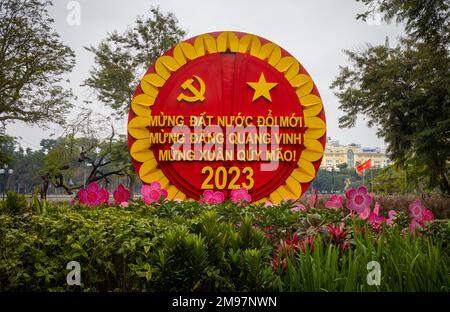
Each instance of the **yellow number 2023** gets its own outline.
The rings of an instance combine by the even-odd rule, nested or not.
[[[215,169],[209,166],[202,167],[202,173],[207,175],[202,184],[201,189],[207,190],[208,189],[217,189],[222,190],[226,188],[229,189],[238,189],[242,187],[249,189],[253,188],[254,184],[254,180],[253,178],[254,172],[251,167],[247,167],[243,168],[242,173],[245,176],[246,182],[241,185],[236,184],[242,174],[240,168],[234,166],[228,169],[222,166]]]

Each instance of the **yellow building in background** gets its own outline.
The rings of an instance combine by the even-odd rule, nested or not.
[[[328,138],[324,156],[321,165],[321,169],[332,170],[330,169],[338,170],[338,165],[346,163],[349,168],[355,168],[357,162],[361,164],[370,159],[372,160],[372,168],[383,168],[389,165],[390,161],[383,150],[377,147],[376,148],[362,147],[358,144],[340,145],[338,141]]]

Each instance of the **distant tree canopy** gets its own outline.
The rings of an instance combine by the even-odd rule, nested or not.
[[[351,187],[358,186],[362,185],[362,177],[358,175],[355,169],[349,169],[351,168],[339,168],[339,170],[334,170],[330,171],[322,169],[319,170],[314,180],[313,179],[312,187],[318,191],[324,193],[341,193],[345,192],[346,188],[346,179],[349,179]],[[366,186],[370,179],[366,179]]]
[[[376,176],[373,180],[373,189],[376,193],[381,194],[398,194],[403,193],[407,191],[407,183],[406,176],[405,172],[399,169],[394,166],[388,166],[390,167],[383,168]]]
[[[389,22],[394,20],[398,23],[404,23],[405,29],[410,37],[418,41],[423,41],[443,47],[449,45],[450,35],[450,2],[447,0],[385,0],[381,1],[377,0],[355,0],[366,5],[367,9],[364,13],[358,15],[357,18],[364,20],[370,15],[377,12],[383,14],[385,20]]]
[[[95,54],[95,65],[90,71],[90,77],[85,80],[85,84],[95,90],[98,100],[114,109],[118,117],[122,117],[127,113],[134,91],[143,75],[149,66],[168,49],[172,47],[184,37],[185,32],[178,24],[176,17],[171,13],[164,13],[157,7],[151,9],[148,17],[142,16],[138,17],[134,25],[121,34],[116,31],[112,32],[96,47],[91,46],[85,49]]]
[[[404,22],[406,26],[407,36],[401,39],[397,47],[391,48],[384,46],[369,46],[363,51],[346,51],[350,61],[350,66],[340,67],[340,72],[331,85],[340,101],[340,108],[346,114],[339,119],[340,127],[354,127],[359,113],[368,117],[368,125],[377,127],[377,134],[388,143],[387,152],[398,167],[416,167],[415,175],[422,179],[426,179],[430,190],[438,186],[445,195],[450,195],[449,171],[450,165],[450,63],[448,44],[448,27],[449,5],[443,1],[402,1],[390,0],[382,1],[360,0],[369,6],[369,12],[375,10],[383,14],[386,18]]]
[[[15,141],[13,137],[5,135],[0,135],[0,167],[3,167],[4,165],[8,165],[11,161],[13,157],[14,153]]]
[[[45,127],[48,122],[59,123],[64,122],[65,114],[71,106],[70,99],[72,95],[70,90],[66,90],[62,85],[64,75],[71,71],[75,63],[74,52],[60,41],[59,36],[52,27],[54,22],[49,16],[47,9],[52,3],[48,0],[1,0],[0,5],[0,127],[4,127],[6,123],[19,120],[29,124],[34,124]]]

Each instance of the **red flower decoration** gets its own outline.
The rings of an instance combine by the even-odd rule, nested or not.
[[[98,184],[94,182],[88,185],[86,189],[80,189],[78,193],[79,203],[94,207],[104,203],[108,203],[109,195],[108,191],[104,188],[100,188]]]
[[[113,196],[116,204],[120,204],[124,202],[128,202],[130,195],[129,191],[125,188],[123,184],[119,184],[119,185],[115,191],[113,192]]]

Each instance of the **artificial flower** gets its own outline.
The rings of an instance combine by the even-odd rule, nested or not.
[[[415,220],[421,222],[423,219],[423,214],[426,209],[425,207],[420,200],[414,200],[409,206],[409,212],[411,217]]]
[[[409,230],[412,235],[415,232],[416,228],[419,229],[423,228],[424,226],[419,222],[415,219],[412,219],[409,225]]]
[[[162,196],[167,199],[168,193],[166,190],[161,188],[161,186],[159,182],[153,182],[149,185],[143,185],[141,189],[141,192],[143,196],[143,199],[144,203],[148,205],[148,204],[152,203],[157,202],[161,199],[161,195]]]
[[[371,201],[372,203],[372,198],[368,193],[367,188],[363,186],[356,188],[352,188],[346,191],[346,194],[345,194],[347,201],[346,203],[349,210],[354,211],[358,213],[362,213],[367,212],[367,208],[370,207]]]
[[[325,203],[325,207],[328,208],[334,209],[338,209],[342,208],[343,204],[343,197],[339,195],[332,195],[329,200]]]
[[[113,192],[113,196],[116,204],[120,204],[124,202],[128,202],[130,195],[129,191],[125,188],[123,184],[119,184],[119,185],[115,191]]]
[[[395,225],[394,224],[394,220],[397,218],[396,214],[397,216],[397,211],[393,210],[390,210],[388,213],[388,219],[386,221],[387,224],[391,226]]]
[[[247,189],[244,187],[243,187],[239,189],[233,189],[231,192],[232,202],[236,204],[246,202],[250,202],[251,200],[251,196],[252,195],[248,194],[248,189]]]
[[[89,205],[87,206],[94,207],[104,203],[107,203],[109,198],[109,194],[107,190],[104,188],[99,187],[98,183],[93,182],[88,185],[85,189],[83,188],[79,190],[78,194],[79,202],[82,204]]]
[[[297,202],[295,202],[293,207],[289,210],[292,212],[306,211],[306,207],[302,204]]]
[[[211,190],[205,190],[202,197],[203,201],[208,204],[219,204],[223,202],[224,202],[225,198],[223,192],[217,191],[215,192]]]

